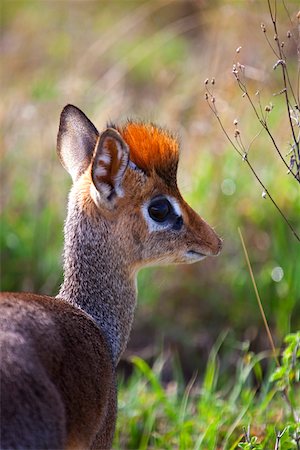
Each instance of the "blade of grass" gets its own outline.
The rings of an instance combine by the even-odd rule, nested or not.
[[[216,449],[216,444],[218,436],[218,430],[215,428],[221,428],[222,422],[216,425],[216,424],[217,423],[213,422],[209,424],[208,425],[205,431],[201,434],[200,435],[195,444],[194,449],[195,450],[200,450],[205,447],[203,447],[203,443],[205,439],[209,436],[212,436],[213,444],[212,450]]]
[[[155,394],[161,401],[165,402],[166,400],[166,394],[162,386],[161,385],[158,377],[144,360],[134,355],[131,359],[132,363],[137,367],[141,374],[142,374],[146,377],[150,384]]]
[[[195,383],[197,378],[198,372],[195,372],[192,378],[188,384],[183,396],[180,408],[179,417],[179,421],[178,419],[179,424],[183,424],[185,417],[187,406],[191,391]]]
[[[238,226],[238,230],[243,249],[248,268],[251,278],[256,297],[257,301],[264,324],[267,334],[270,343],[274,358],[278,367],[280,367],[279,361],[277,357],[277,353],[275,347],[272,335],[266,318],[261,300],[253,273],[251,265],[248,254],[243,237],[241,231],[241,230]]]
[[[205,373],[203,384],[203,392],[206,394],[212,394],[216,386],[217,376],[218,378],[217,356],[218,352],[226,337],[228,333],[228,330],[226,330],[221,333],[213,347],[210,352]]]
[[[222,449],[226,450],[230,438],[234,431],[238,426],[245,415],[249,409],[253,401],[255,396],[255,392],[253,390],[249,396],[249,398],[246,404],[239,412],[231,426],[230,426],[222,443]]]

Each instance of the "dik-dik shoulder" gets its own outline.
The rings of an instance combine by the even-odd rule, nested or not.
[[[84,312],[63,301],[52,297],[21,293],[0,293],[1,390],[3,442],[6,442],[6,433],[16,437],[18,443],[18,429],[25,449],[27,437],[29,446],[34,435],[41,434],[41,449],[47,440],[45,430],[55,427],[52,437],[58,439],[53,448],[62,448],[66,445],[75,448],[90,448],[107,416],[112,407],[116,415],[116,384],[111,352],[101,331],[90,317]],[[15,408],[15,401],[23,406],[19,414]],[[10,448],[17,448],[12,440]],[[58,446],[61,427],[61,442]],[[37,419],[32,420],[32,413]]]

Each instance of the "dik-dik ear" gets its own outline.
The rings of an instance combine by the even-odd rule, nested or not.
[[[91,122],[80,109],[72,105],[66,105],[61,114],[59,130],[57,138],[57,152],[60,160],[64,168],[69,172],[72,177],[73,181],[76,181],[81,174],[85,171],[90,164],[99,135],[97,130]]]
[[[119,133],[115,129],[109,128],[101,134],[97,147],[92,167],[92,179],[95,186],[100,195],[100,199],[110,203],[117,197],[122,197],[123,195],[122,185],[123,177],[129,162],[129,148]]]

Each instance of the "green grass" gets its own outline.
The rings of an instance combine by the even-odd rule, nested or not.
[[[235,373],[224,381],[220,375],[218,353],[227,334],[220,336],[210,353],[203,376],[195,375],[187,386],[183,383],[177,366],[177,377],[167,383],[162,382],[163,367],[166,362],[163,357],[156,362],[152,368],[143,360],[136,357],[131,358],[134,368],[133,374],[128,381],[120,383],[119,396],[119,413],[114,448],[119,449],[207,449],[212,450],[216,449],[231,450],[238,448],[275,450],[276,434],[281,432],[280,449],[285,450],[297,449],[296,433],[300,441],[300,428],[291,412],[289,405],[282,396],[282,386],[278,381],[284,372],[291,379],[287,382],[295,409],[299,412],[300,392],[296,390],[296,381],[299,385],[300,359],[294,373],[296,379],[290,376],[291,352],[296,351],[295,355],[300,358],[300,333],[289,338],[294,342],[293,351],[288,344],[281,368],[274,370],[274,362],[267,351],[256,355],[249,351],[249,345],[244,345],[244,351],[237,362]],[[248,437],[251,443],[247,442]]]

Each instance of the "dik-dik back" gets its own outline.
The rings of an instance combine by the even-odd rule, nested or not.
[[[179,154],[178,143],[169,133],[151,124],[129,122],[122,126],[112,125],[100,134],[83,113],[69,104],[62,112],[58,137],[58,155],[63,165],[72,177],[74,183],[69,196],[68,213],[65,225],[64,266],[64,281],[56,298],[22,293],[1,295],[0,311],[1,335],[1,449],[111,448],[116,416],[115,368],[126,346],[132,324],[136,300],[136,274],[142,266],[164,263],[187,263],[199,261],[206,256],[217,255],[221,248],[221,241],[207,223],[191,209],[183,199],[177,187],[176,177]]]

